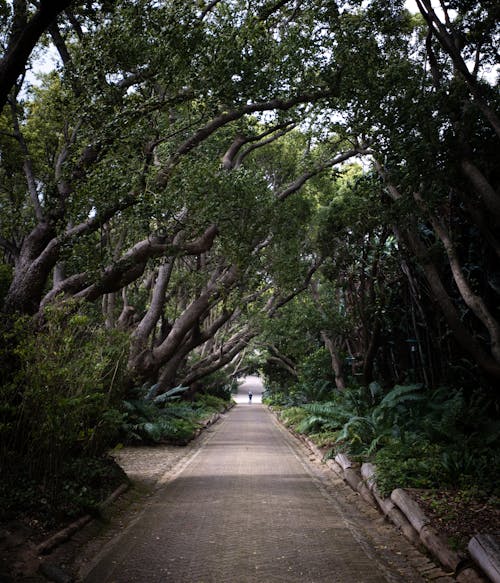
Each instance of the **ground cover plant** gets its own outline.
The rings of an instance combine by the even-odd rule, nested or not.
[[[188,387],[176,387],[156,397],[151,396],[156,391],[154,387],[142,387],[131,392],[134,398],[123,401],[124,414],[121,428],[120,437],[124,443],[172,443],[182,445],[193,439],[201,426],[202,422],[214,414],[222,412],[227,409],[231,401],[231,390],[217,389],[218,394],[223,394],[225,398],[208,393],[198,393],[190,400],[182,399],[182,394],[188,392]]]
[[[360,387],[332,391],[327,401],[293,404],[284,400],[282,391],[268,392],[263,400],[277,411],[283,423],[298,433],[307,435],[330,456],[346,452],[354,461],[375,463],[377,485],[382,496],[388,496],[393,489],[401,487],[410,489],[454,547],[464,550],[471,537],[478,532],[494,532],[498,529],[500,517],[500,491],[497,477],[500,471],[500,428],[497,405],[491,397],[481,391],[469,396],[463,391],[454,392],[447,388],[431,391],[418,384],[395,387],[384,394],[379,387],[366,388]],[[464,517],[472,513],[476,519],[468,521]]]

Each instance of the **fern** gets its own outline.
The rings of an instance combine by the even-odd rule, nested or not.
[[[351,440],[355,432],[362,435],[362,441],[365,442],[373,439],[375,432],[375,428],[373,423],[370,419],[366,417],[354,416],[344,425],[336,440],[338,442]]]
[[[309,416],[302,420],[296,427],[297,432],[302,433],[310,433],[321,428],[325,425],[325,419],[322,417],[313,415],[309,415]]]
[[[153,399],[153,402],[157,405],[166,403],[166,402],[177,398],[183,393],[188,390],[189,387],[178,386],[178,387],[173,388],[158,396]]]
[[[378,406],[379,407],[393,408],[404,403],[412,401],[416,402],[425,400],[425,396],[420,393],[423,387],[423,384],[414,384],[412,385],[397,385],[388,393],[383,398]]]

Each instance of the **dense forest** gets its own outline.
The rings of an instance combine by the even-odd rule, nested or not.
[[[39,492],[44,500],[59,500],[62,487],[82,505],[91,504],[75,477],[102,476],[108,466],[95,465],[108,448],[127,439],[183,438],[196,424],[193,410],[219,406],[238,376],[259,370],[266,380],[268,403],[289,409],[303,431],[327,431],[334,445],[360,455],[378,455],[381,467],[418,448],[435,473],[419,484],[481,480],[489,495],[499,466],[500,306],[500,201],[498,61],[499,4],[491,0],[416,0],[414,12],[398,0],[217,0],[213,1],[95,0],[0,1],[2,57],[0,61],[0,425],[1,499],[7,512]]]

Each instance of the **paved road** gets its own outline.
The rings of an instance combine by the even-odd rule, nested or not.
[[[380,521],[375,512],[369,516],[357,508],[345,486],[309,458],[306,450],[278,424],[263,405],[245,402],[238,405],[215,426],[208,438],[175,478],[160,488],[140,516],[120,536],[105,547],[84,575],[85,583],[275,583],[383,583],[420,583],[427,580],[421,573],[430,566],[401,536]]]
[[[252,392],[252,404],[258,404],[262,402],[263,385],[259,377],[251,375],[253,376],[248,376],[243,380],[239,386],[238,393],[234,395],[234,399],[238,404],[249,403],[249,392]]]

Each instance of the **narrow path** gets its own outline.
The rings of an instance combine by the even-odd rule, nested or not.
[[[314,582],[343,583],[422,582],[426,580],[421,573],[422,558],[403,538],[378,520],[372,521],[349,502],[342,483],[334,484],[318,466],[308,460],[305,450],[281,428],[262,404],[244,402],[239,404],[215,427],[209,438],[176,477],[159,490],[137,520],[103,550],[84,575],[85,583],[127,583],[131,582],[166,583],[310,583]]]

